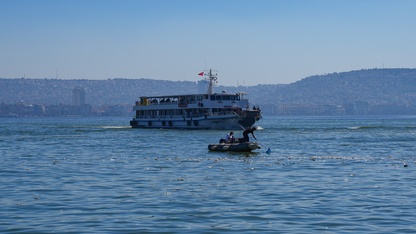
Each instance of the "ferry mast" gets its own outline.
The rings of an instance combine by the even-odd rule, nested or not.
[[[206,76],[205,80],[209,80],[209,86],[207,92],[207,94],[212,94],[212,88],[214,84],[217,80],[217,71],[212,71],[212,70],[211,68],[208,72],[208,74],[204,73],[204,76]]]

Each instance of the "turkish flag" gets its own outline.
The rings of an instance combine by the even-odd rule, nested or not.
[[[203,76],[204,74],[204,72],[201,72],[197,74],[200,76]]]

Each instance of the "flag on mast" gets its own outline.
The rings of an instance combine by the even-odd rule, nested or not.
[[[204,74],[204,72],[201,72],[197,74],[200,76],[203,76]]]

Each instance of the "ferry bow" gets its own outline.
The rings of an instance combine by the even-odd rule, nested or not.
[[[248,99],[246,94],[241,92],[231,94],[226,92],[216,93],[212,92],[213,83],[217,80],[217,76],[211,69],[203,74],[209,82],[208,90],[206,94],[171,95],[159,96],[142,96],[135,104],[133,108],[135,115],[130,122],[131,127],[136,128],[198,129],[220,129],[235,130],[250,127],[261,119],[261,110],[255,107],[250,108]]]

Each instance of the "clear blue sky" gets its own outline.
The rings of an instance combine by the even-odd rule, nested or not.
[[[197,81],[199,72],[207,68],[218,69],[219,84],[226,85],[288,84],[312,75],[372,68],[416,68],[416,1],[411,0],[238,0],[110,0],[0,0],[0,78],[55,78],[57,74],[60,79],[149,78],[153,79]]]

